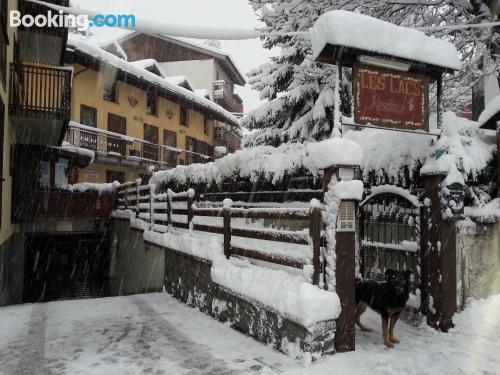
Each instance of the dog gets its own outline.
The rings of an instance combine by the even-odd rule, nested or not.
[[[380,282],[369,280],[356,279],[355,294],[356,307],[355,310],[355,321],[362,331],[372,331],[361,323],[360,318],[368,306],[372,309],[380,314],[382,319],[382,331],[384,343],[387,347],[392,348],[400,342],[394,337],[394,327],[409,298],[410,286],[410,276],[413,271],[396,271],[389,268],[385,273],[385,282]]]

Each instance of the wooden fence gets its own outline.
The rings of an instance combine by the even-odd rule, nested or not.
[[[180,228],[222,235],[224,240],[224,253],[227,258],[233,256],[244,257],[260,261],[301,269],[306,265],[307,261],[295,257],[271,254],[262,251],[256,248],[251,249],[232,246],[231,241],[232,237],[239,237],[257,240],[311,246],[311,260],[313,268],[313,284],[318,285],[320,281],[323,268],[321,249],[324,240],[322,233],[322,217],[321,208],[317,207],[309,208],[274,208],[270,207],[244,208],[240,206],[209,207],[197,208],[194,191],[178,193],[171,192],[162,194],[155,194],[153,186],[147,185],[141,186],[136,183],[128,183],[123,185],[118,192],[117,209],[130,209],[136,213],[136,217],[148,223],[151,230],[161,232],[166,232],[168,227]],[[287,230],[242,228],[235,225],[232,219],[264,219],[269,220],[308,221],[309,233],[298,232]],[[223,226],[194,223],[194,218],[223,218]],[[203,202],[202,205],[210,205],[215,202]],[[187,220],[180,220],[185,216]]]

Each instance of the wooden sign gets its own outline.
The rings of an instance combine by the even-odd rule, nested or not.
[[[355,64],[353,68],[354,80],[353,84],[354,110],[354,120],[356,124],[398,129],[403,130],[414,130],[429,131],[428,116],[429,88],[429,78],[425,76],[377,68],[365,65]]]

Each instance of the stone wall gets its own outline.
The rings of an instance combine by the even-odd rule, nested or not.
[[[22,238],[19,234],[13,234],[5,243],[0,246],[0,306],[22,303],[23,297],[24,273],[24,250]]]
[[[211,263],[203,259],[161,247],[155,244],[143,241],[143,232],[130,229],[128,220],[114,220],[112,238],[114,237],[111,288],[112,295],[130,294],[163,288],[171,295],[189,305],[197,308],[202,312],[228,324],[235,329],[271,346],[295,358],[308,361],[316,359],[325,354],[334,354],[335,321],[321,322],[306,328],[289,317],[285,317],[269,307],[224,288],[212,282],[211,273]]]
[[[161,291],[164,283],[165,267],[165,253],[162,249],[152,248],[144,244],[143,235],[143,231],[131,229],[128,220],[115,219],[112,223],[110,281],[110,295],[114,296],[135,294],[140,293]]]
[[[484,298],[494,294],[500,293],[500,222],[487,224],[474,223],[469,220],[458,223],[457,242],[457,301],[460,309],[463,307],[467,299],[471,297],[476,298]]]
[[[306,328],[292,320],[283,316],[270,308],[227,289],[212,282],[211,275],[211,263],[205,260],[166,249],[165,262],[165,291],[184,302],[221,321],[229,323],[231,327],[273,347],[297,359],[315,359],[323,355],[334,353],[335,321],[320,322],[310,327]],[[151,244],[148,246],[160,248],[156,245]]]

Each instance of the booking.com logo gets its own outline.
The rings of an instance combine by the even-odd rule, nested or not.
[[[77,15],[65,14],[61,11],[53,13],[50,9],[46,14],[41,14],[34,16],[29,14],[23,15],[17,10],[10,11],[10,27],[17,27],[22,26],[28,28],[33,26],[40,27],[70,27],[77,28],[78,31],[86,31],[92,27],[118,27],[131,28],[135,27],[136,23],[135,15],[130,15],[98,14],[91,18],[87,15]]]

